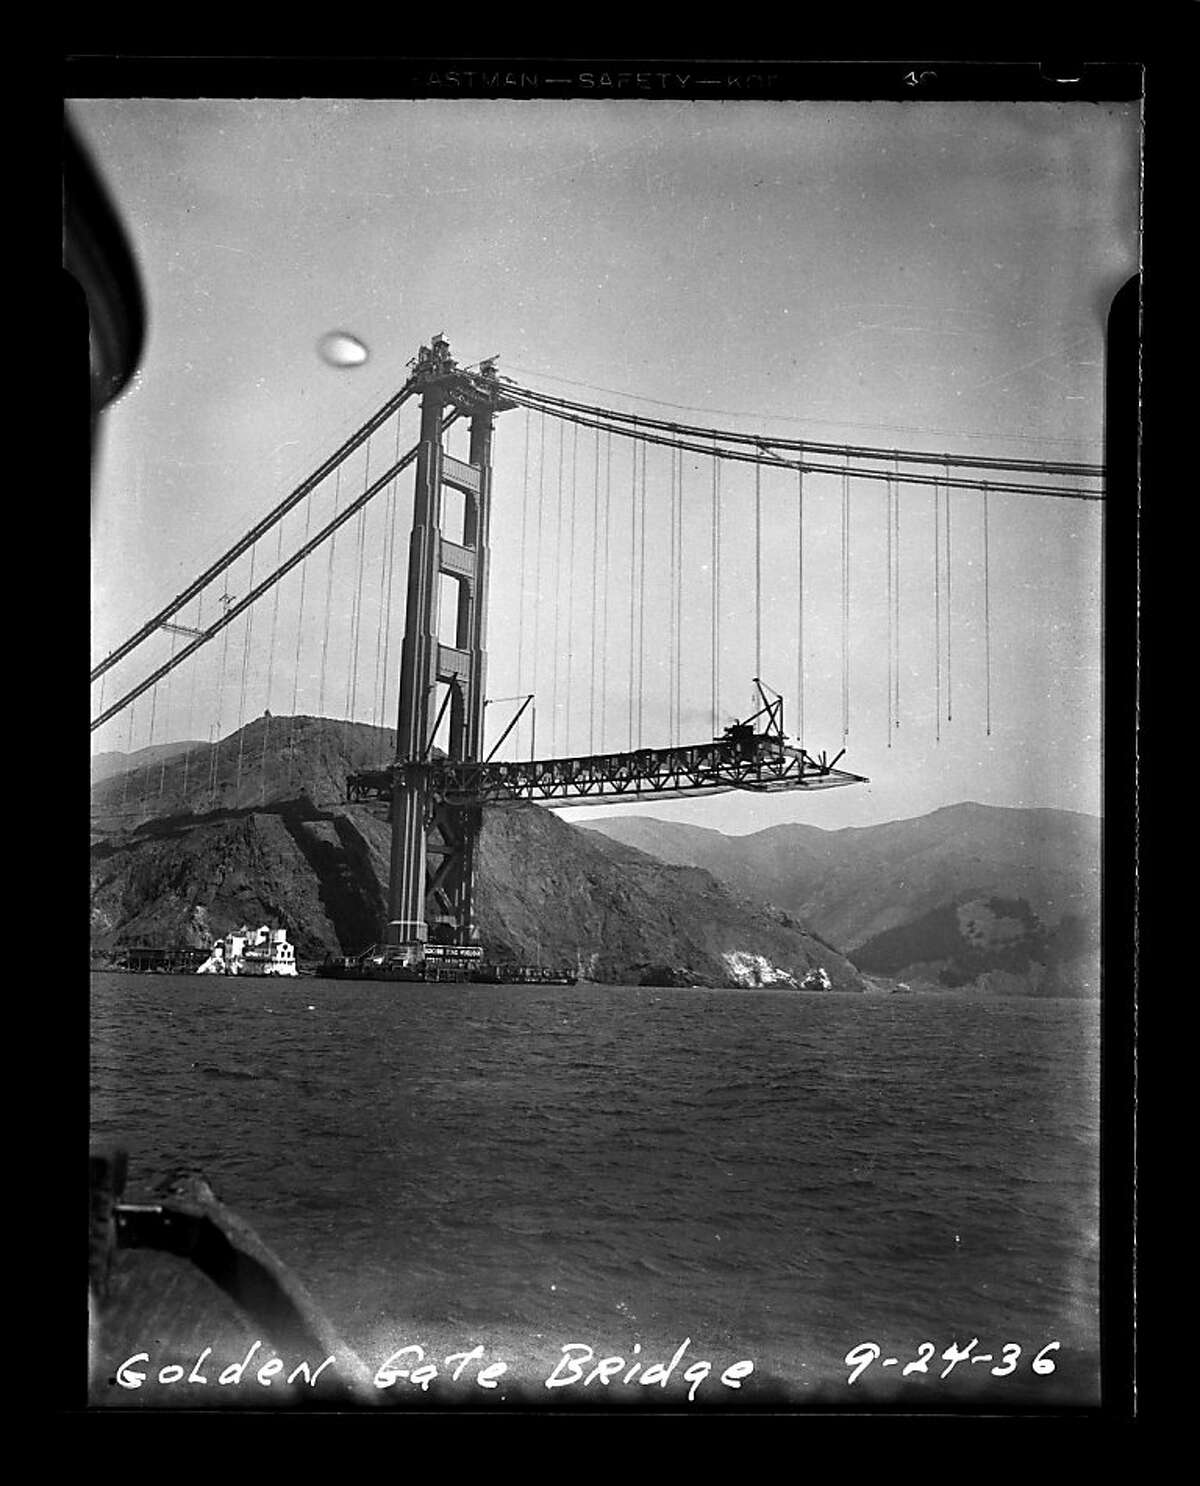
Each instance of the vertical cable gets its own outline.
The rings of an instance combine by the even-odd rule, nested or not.
[[[610,525],[612,470],[612,430],[606,430],[606,462],[604,508],[604,554],[602,594],[601,693],[601,720],[600,733],[602,750],[607,747],[607,688],[609,612],[610,544]]]
[[[895,661],[894,672],[895,694],[893,713],[896,729],[900,727],[901,675],[901,596],[902,578],[901,555],[901,504],[902,492],[899,476],[899,460],[897,455],[893,461],[895,496],[894,512],[895,528],[895,571],[894,590],[895,612]]]
[[[803,748],[805,728],[805,695],[804,599],[804,469],[797,469],[797,562],[798,584],[797,613],[797,742]]]
[[[594,451],[592,497],[592,551],[590,621],[590,672],[591,680],[589,692],[589,755],[595,753],[597,666],[597,601],[598,593],[597,576],[599,555],[600,433],[598,427],[594,432]]]
[[[718,735],[720,720],[721,640],[721,526],[720,459],[714,438],[712,502],[713,555],[712,572],[713,638],[712,675],[713,738]]]
[[[151,689],[151,707],[150,724],[146,748],[151,748],[154,742],[156,723],[158,685],[156,683]],[[139,802],[144,807],[146,802],[148,782],[152,765],[152,758],[147,757],[142,773],[142,779]],[[174,645],[175,636],[172,636],[172,648]]]
[[[235,781],[234,803],[237,804],[242,774],[245,740],[245,732],[244,728],[248,665],[252,644],[252,637],[254,609],[252,605],[247,611],[244,633],[243,651],[237,728],[239,741]],[[248,589],[253,591],[254,585],[257,542],[250,549],[250,564]]]
[[[261,800],[265,804],[267,792],[267,756],[271,725],[271,706],[280,595],[280,585],[276,584],[274,589],[269,649],[263,744],[260,766]],[[280,566],[282,558],[283,523],[280,522],[277,529],[276,569]]]
[[[524,615],[526,598],[527,572],[527,535],[528,523],[531,410],[527,405],[525,411],[523,475],[522,488],[522,517],[520,547],[521,552],[518,603],[517,674],[517,692],[523,692]]]
[[[293,667],[293,684],[290,713],[288,778],[290,783],[294,779],[295,757],[295,736],[307,577],[309,558],[300,564],[301,574],[296,637],[296,644]],[[305,543],[308,539],[311,522],[311,495],[306,498],[305,513]],[[323,712],[323,697],[325,666],[325,649],[323,649],[321,665],[321,700],[318,706],[318,713]],[[327,650],[328,632],[329,596],[327,591],[325,623],[325,647]],[[332,566],[330,571],[330,583],[332,579]],[[332,565],[332,553],[329,561]]]
[[[940,521],[941,500],[939,487],[935,484],[933,489],[934,501],[934,589],[935,611],[935,741],[940,742],[941,700],[941,566]]]
[[[540,645],[541,576],[544,513],[543,509],[546,431],[546,414],[541,410],[539,425],[539,460],[536,511],[536,544],[534,574],[534,618],[532,674],[531,692],[536,696],[539,667]],[[531,718],[531,748],[535,744],[536,732]]]
[[[358,683],[359,653],[363,612],[363,583],[367,506],[362,506],[356,519],[357,533],[357,572],[355,593],[352,611],[352,662],[347,695],[347,721],[353,721],[356,710]],[[369,489],[370,453],[370,439],[365,445],[365,468],[363,490]]]
[[[570,494],[568,594],[567,603],[567,641],[564,742],[566,755],[571,756],[572,693],[574,642],[574,607],[578,446],[579,424],[573,425]]]
[[[849,458],[847,454],[847,466],[842,475],[842,532],[841,545],[842,591],[841,595],[842,615],[842,735],[843,741],[849,736],[850,696],[849,597],[850,552],[849,485]]]
[[[389,484],[385,499],[379,502],[382,512],[383,529],[378,544],[380,569],[378,603],[373,629],[375,634],[375,659],[373,675],[371,706],[372,723],[375,728],[379,726],[381,700],[380,695],[380,675],[385,627],[384,618],[388,581],[390,574],[388,551],[389,532],[391,528],[389,516],[394,505],[396,484],[395,477]]]
[[[755,467],[755,678],[762,678],[762,521],[761,498],[761,463],[756,459]]]
[[[559,717],[560,709],[558,695],[561,607],[562,558],[563,492],[565,449],[565,423],[559,419],[559,449],[556,494],[555,536],[552,560],[555,572],[551,699],[551,755],[558,757]]]
[[[384,635],[380,708],[381,725],[388,729],[387,698],[389,680],[390,644],[395,571],[395,558],[397,511],[399,500],[399,474],[391,484],[388,514],[387,565],[387,584],[384,623]],[[397,416],[394,463],[399,463],[400,421]]]
[[[677,466],[680,452],[674,442],[671,446],[669,477],[670,486],[668,564],[669,574],[668,671],[667,678],[668,700],[668,722],[667,737],[669,745],[674,746],[676,741],[675,692],[676,635],[675,588],[677,555],[676,548],[676,512],[675,499]]]
[[[987,736],[991,737],[991,647],[990,624],[990,551],[989,528],[989,487],[985,480],[983,487],[984,580],[985,680],[985,711]]]
[[[172,672],[166,677],[166,686],[164,700],[164,708],[165,714],[164,731],[169,732],[171,727],[170,708],[172,681]],[[167,759],[165,751],[160,761],[159,782],[157,796],[160,802],[164,791],[166,766]],[[173,630],[171,634],[170,659],[174,660],[178,636]]]
[[[636,584],[637,568],[636,560],[637,548],[637,462],[639,445],[635,435],[631,441],[632,456],[631,471],[631,524],[630,579],[629,658],[629,716],[628,747],[631,752],[634,747],[635,684],[636,680],[636,606],[637,588]]]
[[[197,665],[193,662],[190,666],[191,682],[189,693],[187,731],[189,735],[194,729],[195,705],[195,694],[197,678]],[[189,736],[184,754],[181,804],[186,806],[190,765],[191,741]],[[203,594],[197,600],[196,630],[202,629]]]
[[[134,712],[137,702],[130,704],[129,713],[129,731],[127,749],[127,755],[130,759],[134,751]],[[122,810],[126,806],[128,798],[129,782],[132,769],[127,765],[123,773],[122,802]]]
[[[675,597],[677,646],[675,674],[675,710],[677,735],[676,744],[682,743],[682,673],[684,646],[683,629],[684,519],[684,490],[685,456],[681,449],[679,463],[679,477],[677,515],[678,548]]]
[[[210,741],[212,748],[210,756],[210,788],[213,805],[216,800],[219,766],[220,734],[230,626],[226,625],[222,632],[222,648],[219,678],[217,709],[213,732],[213,737]],[[221,602],[227,613],[230,601],[226,579],[226,587]]]
[[[887,537],[886,548],[887,578],[886,586],[887,592],[887,707],[888,749],[892,746],[894,692],[894,591],[893,514],[894,494],[892,481],[890,477],[885,481]]]
[[[327,569],[326,594],[317,710],[319,715],[324,715],[325,705],[325,690],[333,581],[333,573],[337,530],[330,535]],[[338,514],[340,499],[341,465],[339,464],[335,473],[334,518]],[[307,567],[307,560],[302,566],[301,609],[302,615],[304,596],[304,584]],[[298,632],[296,679],[299,673],[299,630]],[[306,537],[309,530],[306,516]]]
[[[638,748],[643,747],[645,648],[645,611],[646,565],[645,558],[646,524],[647,446],[643,444],[641,467],[640,498],[640,538],[638,628],[639,637],[638,652],[637,727]]]
[[[947,483],[945,489],[946,509],[945,513],[946,557],[946,687],[947,705],[946,720],[952,722],[952,543],[950,465],[948,460],[945,465],[945,471]]]

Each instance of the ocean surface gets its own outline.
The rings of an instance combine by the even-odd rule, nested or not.
[[[662,1401],[694,1407],[1057,1407],[1098,1401],[1099,1004],[1089,1001],[978,998],[967,993],[900,996],[594,987],[443,987],[100,974],[92,975],[92,1141],[127,1145],[132,1200],[180,1164],[202,1168],[215,1189],[301,1277],[346,1341],[373,1370],[407,1344],[434,1363],[476,1347],[509,1369],[490,1394],[465,1369],[449,1394],[470,1406],[511,1396],[546,1405]],[[667,1363],[688,1342],[666,1388],[641,1386],[627,1368]],[[608,1385],[587,1375],[607,1357],[626,1359]],[[172,1402],[212,1404],[212,1389],[182,1388]],[[389,1386],[420,1406],[423,1393],[405,1377]],[[734,1362],[754,1364],[722,1382]]]

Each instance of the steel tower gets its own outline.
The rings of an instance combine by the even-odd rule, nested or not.
[[[458,369],[445,338],[437,335],[415,358],[412,381],[421,398],[421,422],[409,556],[406,621],[401,661],[397,748],[391,795],[392,845],[385,945],[390,959],[421,959],[425,941],[466,944],[474,938],[473,893],[476,842],[483,815],[478,804],[454,804],[439,785],[437,771],[430,768],[435,738],[448,712],[447,759],[459,763],[478,761],[482,744],[486,669],[486,610],[488,577],[492,442],[495,414],[509,407],[490,361],[473,373]],[[470,437],[467,463],[452,457],[443,446],[448,428],[463,417],[469,420]],[[445,584],[456,586],[452,644],[438,636]],[[461,531],[452,538],[444,533],[447,489],[462,495]]]

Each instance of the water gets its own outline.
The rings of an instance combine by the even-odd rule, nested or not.
[[[633,1361],[667,1361],[690,1338],[682,1369],[699,1357],[714,1364],[694,1395],[702,1403],[837,1406],[892,1399],[915,1406],[1092,1403],[1098,1398],[1098,1006],[1092,1002],[1013,999],[579,987],[443,987],[93,975],[93,1138],[124,1140],[131,1152],[132,1194],[180,1163],[195,1165],[302,1277],[335,1324],[373,1370],[397,1347],[417,1342],[435,1358],[480,1344],[549,1401],[586,1402],[603,1384],[543,1388],[568,1344]],[[994,1363],[946,1365],[943,1350],[972,1341]],[[846,1352],[869,1341],[881,1350],[852,1385]],[[720,1371],[745,1358],[755,1369],[737,1392],[719,1382]],[[1034,1373],[1031,1359],[1052,1340],[1054,1372]],[[616,1383],[605,1399],[654,1391]],[[903,1368],[929,1354],[927,1371]]]

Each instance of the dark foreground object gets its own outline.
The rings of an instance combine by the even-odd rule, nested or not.
[[[90,1165],[89,1297],[91,1319],[89,1401],[92,1405],[126,1407],[327,1407],[373,1405],[381,1400],[365,1366],[343,1342],[302,1285],[245,1222],[227,1210],[198,1172],[179,1172],[166,1179],[150,1203],[123,1203],[127,1161],[123,1152],[93,1154]]]

